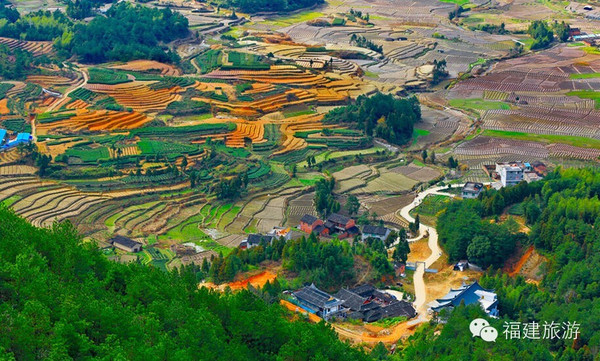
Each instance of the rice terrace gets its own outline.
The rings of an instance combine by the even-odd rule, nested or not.
[[[563,192],[578,179],[596,180],[600,157],[600,19],[598,3],[508,0],[232,0],[22,1],[0,0],[0,207],[51,233],[71,225],[79,246],[90,247],[112,264],[125,264],[192,280],[194,292],[242,304],[246,292],[275,308],[286,324],[323,322],[332,327],[323,330],[340,348],[300,358],[282,356],[277,359],[336,359],[341,348],[359,356],[340,359],[437,360],[427,346],[446,338],[447,318],[466,319],[467,311],[447,298],[475,292],[483,305],[487,297],[501,297],[470,313],[493,319],[495,325],[518,314],[516,296],[561,289],[553,283],[565,259],[554,256],[555,245],[537,240],[550,218],[550,204],[565,206],[549,192]],[[550,356],[586,360],[599,358],[597,323],[572,342],[552,343]],[[0,333],[0,353],[9,351],[14,359],[43,359],[53,346],[37,346],[37,353],[19,349]],[[227,329],[223,333],[252,345],[238,355],[282,355],[284,348],[255,350],[256,338]],[[503,341],[486,349],[487,355],[513,356],[531,346],[507,346]],[[594,295],[598,284],[563,295],[567,303]],[[569,243],[585,244],[584,227],[569,227]],[[542,313],[532,300],[517,318],[527,320]],[[82,349],[68,352],[75,359],[107,353]],[[594,219],[591,203],[579,208],[579,218]],[[456,350],[439,346],[439,354],[453,360]],[[120,359],[149,359],[132,351]],[[585,197],[597,202],[595,183]],[[212,353],[209,359],[227,359]]]

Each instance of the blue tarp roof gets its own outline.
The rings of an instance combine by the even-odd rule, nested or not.
[[[7,131],[3,129],[0,129],[0,141],[1,141],[6,137],[7,133]]]
[[[30,133],[19,133],[17,136],[16,141],[29,141],[31,137]]]

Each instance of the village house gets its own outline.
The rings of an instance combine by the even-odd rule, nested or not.
[[[309,234],[315,232],[313,233],[321,234],[325,228],[323,225],[323,221],[314,216],[309,214],[305,214],[300,221],[300,229],[304,232]]]
[[[142,243],[138,242],[126,237],[120,235],[116,235],[109,240],[109,243],[114,247],[122,250],[127,252],[134,253],[142,251]]]
[[[300,306],[309,312],[315,314],[324,319],[327,320],[339,313],[341,309],[342,301],[317,288],[314,284],[312,284],[292,293],[293,295],[298,302]]]
[[[376,238],[381,240],[384,241],[388,238],[391,232],[390,228],[385,227],[369,225],[365,225],[362,230],[362,235],[361,239],[364,241],[369,238]]]
[[[276,236],[272,235],[250,234],[247,238],[240,243],[239,248],[244,249],[248,249],[257,246],[261,244],[261,242],[265,242],[265,244],[271,244],[273,240],[277,238]]]
[[[402,300],[398,300],[392,295],[388,293],[380,291],[371,285],[367,284],[351,289],[342,289],[334,296],[344,302],[342,304],[347,317],[353,319],[360,319],[366,322],[374,322],[384,318],[390,318],[403,316],[409,319],[416,316],[416,312],[413,306],[408,302]]]
[[[0,147],[5,145],[7,141],[8,137],[7,136],[7,131],[4,129],[0,129]]]
[[[477,198],[482,191],[484,186],[483,183],[473,182],[467,182],[464,186],[461,193],[462,198],[469,199],[473,199]]]
[[[492,317],[498,317],[499,313],[498,306],[498,301],[496,293],[492,290],[488,290],[481,287],[477,281],[476,281],[469,285],[464,285],[457,289],[450,289],[449,293],[442,298],[436,300],[434,305],[429,310],[433,312],[439,312],[443,309],[451,309],[457,306],[462,302],[466,305],[474,304],[478,302],[485,312]]]
[[[329,235],[336,233],[339,239],[350,237],[359,233],[359,231],[355,224],[354,220],[346,216],[341,215],[337,213],[332,213],[327,219],[324,225],[329,231]]]

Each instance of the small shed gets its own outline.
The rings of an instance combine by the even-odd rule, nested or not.
[[[142,243],[138,242],[126,237],[119,235],[117,235],[110,239],[109,243],[115,247],[120,249],[124,251],[134,253],[142,251]]]

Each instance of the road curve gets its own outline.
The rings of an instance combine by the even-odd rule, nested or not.
[[[428,243],[431,253],[427,259],[418,261],[414,276],[415,299],[413,303],[419,315],[417,319],[412,322],[413,324],[423,322],[427,320],[426,299],[426,289],[424,279],[425,268],[429,267],[439,259],[443,252],[438,243],[438,235],[435,228],[421,223],[419,230],[420,235],[413,240],[421,239],[423,234],[427,232],[429,236]],[[436,194],[455,197],[453,194],[442,192],[442,190],[448,189],[447,186],[440,186],[425,190],[417,195],[412,203],[402,208],[399,213],[404,218],[411,223],[416,220],[410,215],[410,211],[417,207],[428,195]],[[452,187],[462,187],[464,184],[459,184]]]

